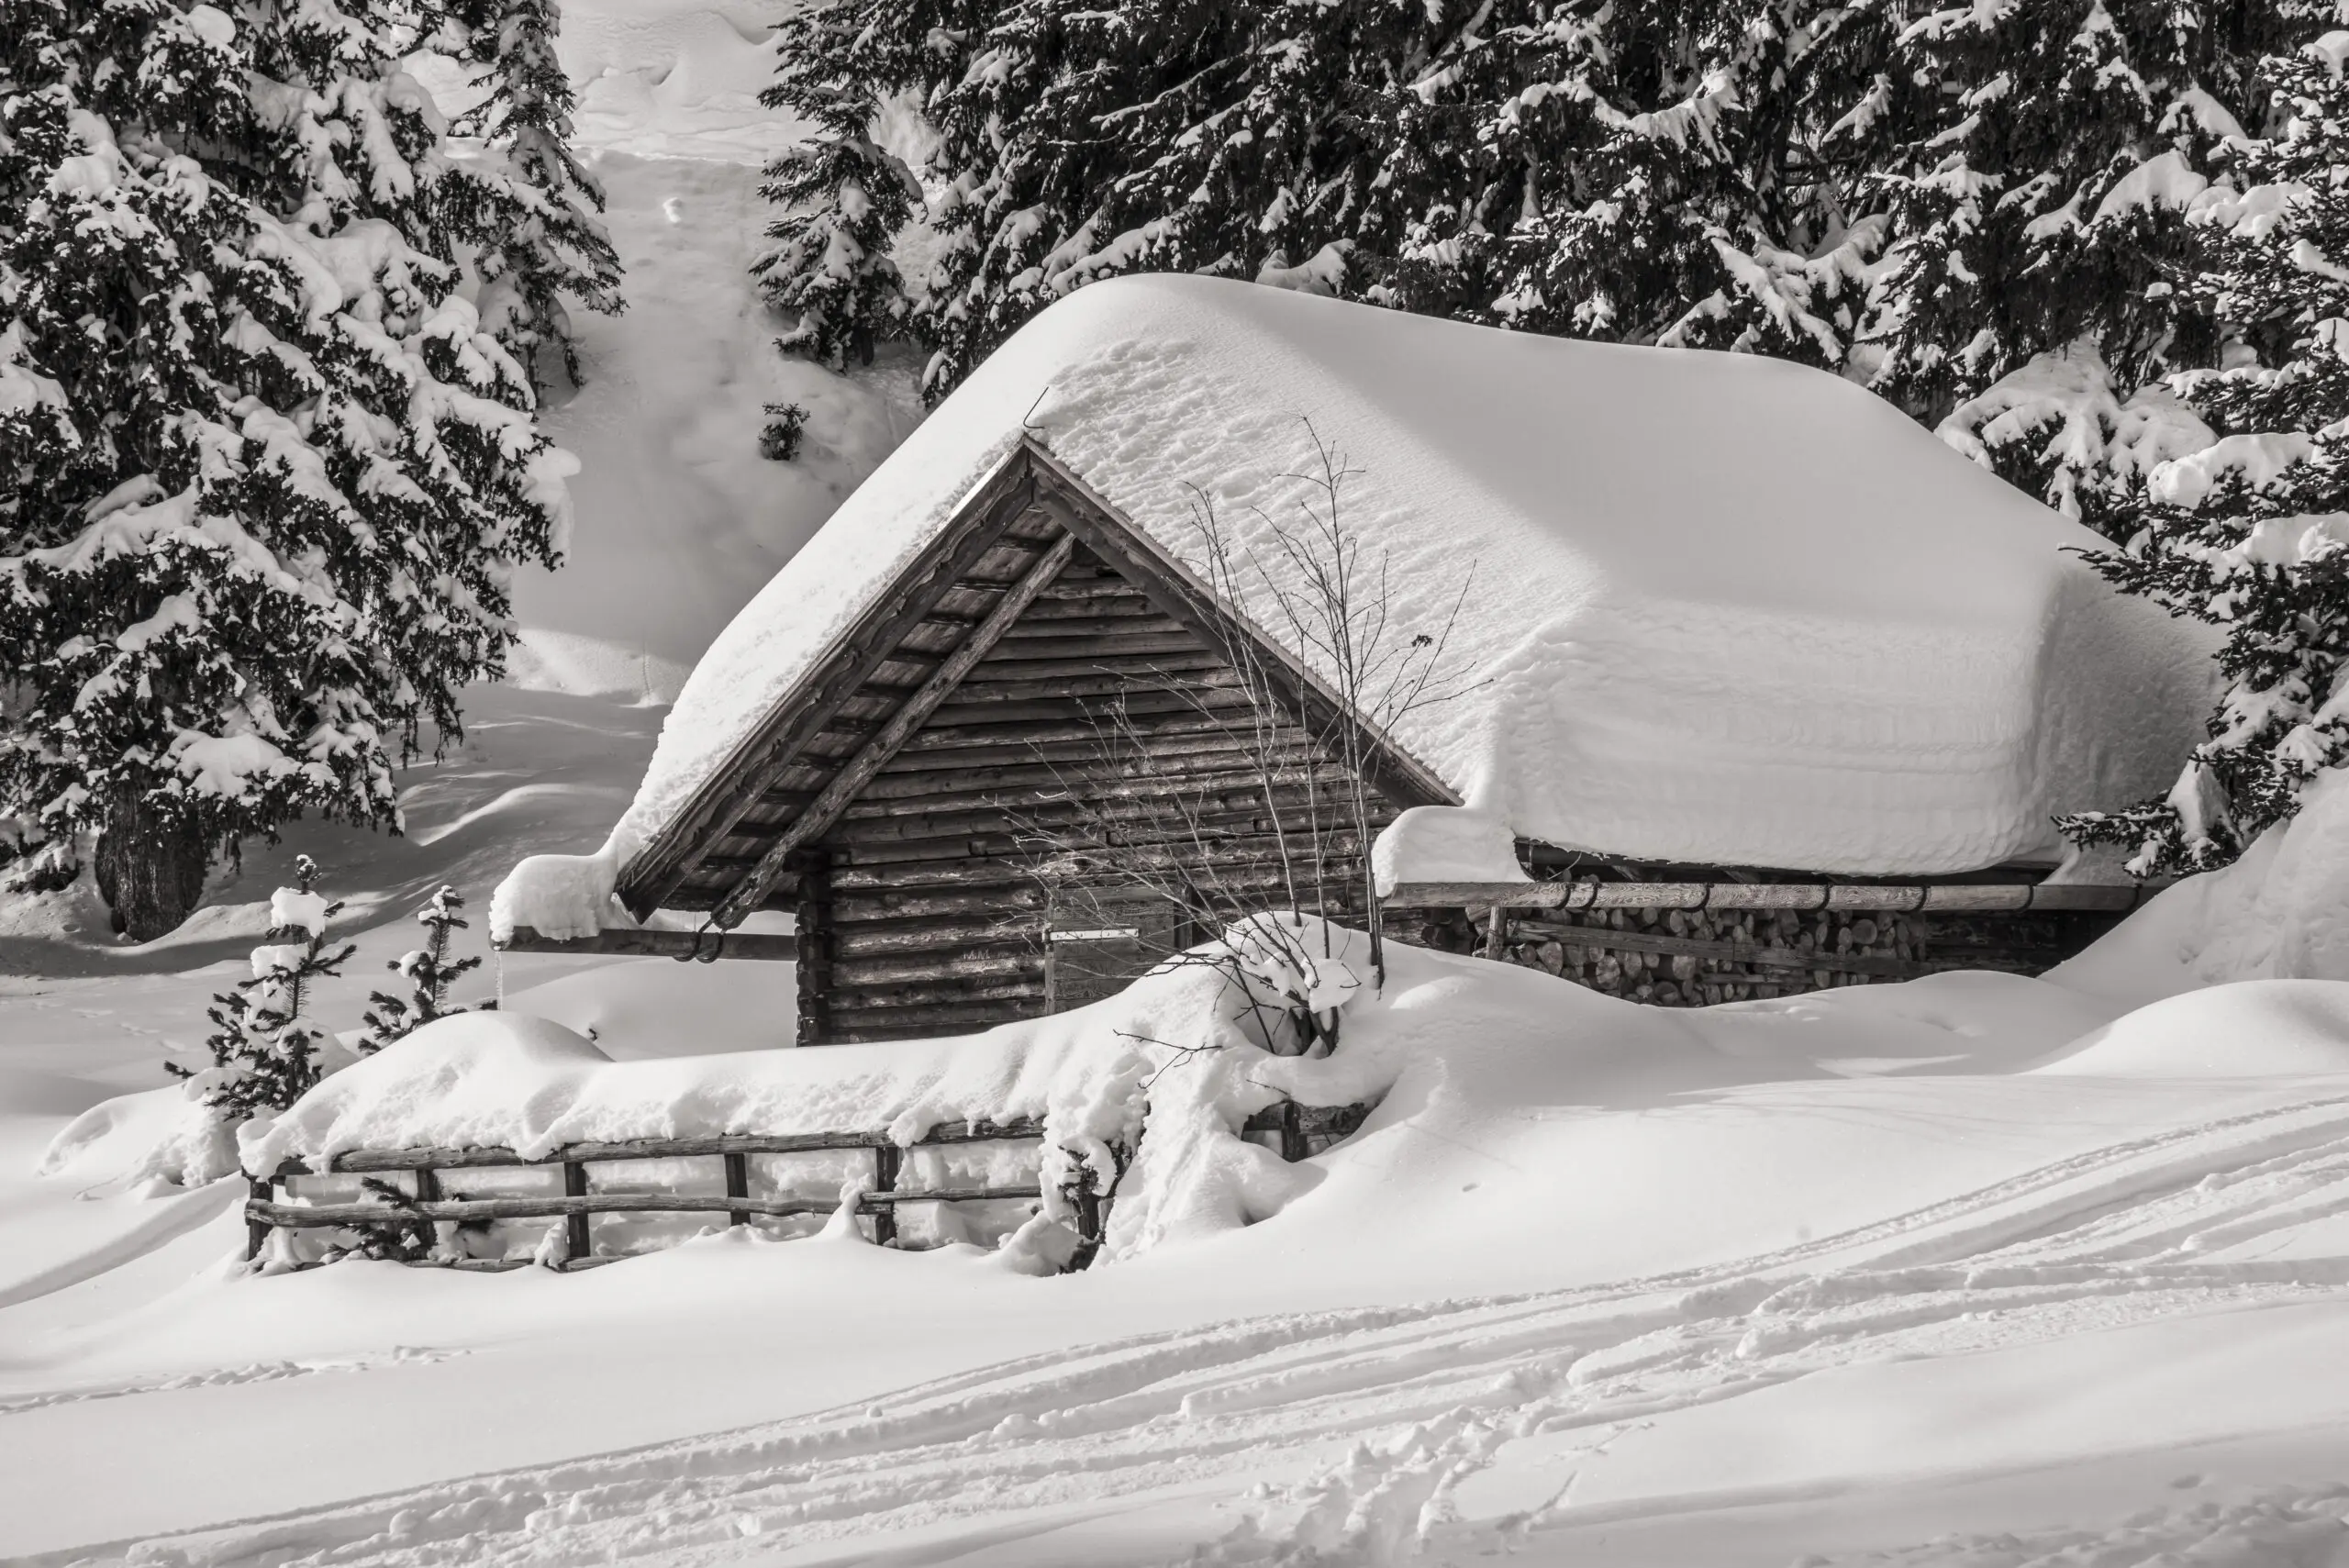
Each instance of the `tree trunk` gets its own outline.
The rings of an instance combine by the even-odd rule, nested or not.
[[[143,795],[127,791],[116,796],[108,825],[96,842],[95,872],[99,893],[110,907],[113,929],[143,943],[166,934],[181,924],[199,902],[209,864],[210,847],[204,836],[186,824],[163,818]]]

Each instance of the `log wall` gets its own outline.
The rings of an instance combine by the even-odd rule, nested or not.
[[[803,1043],[876,1040],[974,1030],[1050,1010],[1052,929],[1100,924],[1094,910],[1061,908],[1038,863],[1088,847],[1128,865],[1163,869],[1171,878],[1268,901],[1283,895],[1278,851],[1318,846],[1348,894],[1358,884],[1363,844],[1341,828],[1350,782],[1344,769],[1300,727],[1264,724],[1231,663],[1097,559],[1082,550],[862,791],[810,856],[798,885]],[[1063,1006],[1099,994],[1107,950],[1087,953],[1084,985],[1064,987]],[[1131,950],[1134,973],[1154,962],[1163,942]],[[1108,872],[1094,885],[1113,900],[1126,879]],[[1370,824],[1374,834],[1394,813],[1381,805]],[[1201,924],[1240,909],[1197,910]]]

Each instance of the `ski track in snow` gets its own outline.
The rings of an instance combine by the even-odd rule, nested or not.
[[[388,1355],[336,1357],[284,1361],[188,1373],[162,1379],[58,1391],[0,1400],[0,1417],[58,1405],[196,1388],[276,1381],[321,1373],[363,1372],[382,1367],[439,1362],[468,1351],[395,1347]]]
[[[709,1563],[745,1561],[943,1561],[981,1541],[1200,1491],[1243,1505],[1239,1523],[1195,1561],[1221,1564],[1382,1563],[1504,1548],[1582,1517],[1564,1497],[1499,1519],[1464,1521],[1450,1494],[1513,1440],[1564,1432],[1588,1452],[1649,1418],[1854,1362],[2011,1346],[2188,1312],[2314,1297],[2349,1285],[2349,1255],[2292,1255],[2310,1227],[2349,1212],[2349,1096],[2236,1116],[2121,1142],[1881,1223],[1727,1264],[1611,1285],[1509,1297],[1294,1314],[1125,1339],[998,1363],[851,1408],[584,1460],[478,1476],[348,1504],[51,1557],[151,1564]],[[2207,1503],[2130,1524],[2145,1549],[2289,1537],[2321,1553],[2342,1546],[2332,1493],[2291,1493],[2226,1507]],[[1883,1560],[1903,1564],[2021,1562],[2035,1557],[1949,1541]],[[2056,1562],[2106,1559],[2065,1555],[2087,1537],[2057,1535],[2038,1554]],[[2292,1553],[2193,1560],[2297,1563]]]

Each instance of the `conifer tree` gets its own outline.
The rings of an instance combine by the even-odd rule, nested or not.
[[[549,359],[558,356],[573,384],[580,380],[579,359],[564,296],[605,315],[620,311],[620,263],[599,215],[607,206],[603,188],[569,146],[577,98],[554,50],[560,20],[553,0],[465,0],[462,52],[490,91],[455,127],[501,150],[517,179],[518,213],[475,261],[484,284],[479,303],[484,325],[529,366],[538,385],[550,384]]]
[[[1419,144],[1444,142],[1447,124],[1467,126],[1474,146],[1459,192],[1414,201],[1383,281],[1368,295],[1381,303],[1520,329],[1609,340],[1760,351],[1839,368],[1858,324],[1870,258],[1883,241],[1882,224],[1854,210],[1856,147],[1838,136],[1882,49],[1882,24],[1870,8],[1809,0],[1737,5],[1629,0],[1599,8],[1505,7],[1509,21],[1462,49],[1455,64],[1423,75],[1401,106],[1404,127],[1383,178],[1388,188],[1421,186],[1431,172]]]
[[[373,1008],[362,1015],[366,1029],[359,1048],[363,1054],[373,1052],[435,1019],[467,1010],[448,1005],[448,988],[464,974],[481,967],[483,960],[477,956],[451,961],[451,950],[455,931],[470,928],[461,912],[465,901],[453,886],[442,884],[415,917],[429,932],[425,946],[386,964],[409,985],[406,998],[380,991],[370,993]]]
[[[296,858],[296,887],[278,889],[272,899],[272,929],[265,942],[252,951],[250,975],[229,993],[216,995],[208,1013],[216,1030],[206,1041],[214,1065],[193,1072],[170,1062],[166,1067],[224,1119],[234,1121],[287,1107],[318,1082],[337,1044],[331,1035],[306,1021],[312,984],[335,975],[356,950],[349,944],[331,950],[327,936],[328,922],[343,907],[314,891],[320,869],[308,855]]]
[[[786,150],[766,167],[761,195],[786,209],[765,231],[776,244],[753,264],[771,304],[799,317],[776,346],[838,366],[871,361],[876,341],[901,332],[908,300],[891,250],[921,198],[913,172],[874,140],[880,93],[909,83],[920,73],[908,63],[907,33],[932,8],[856,0],[813,0],[777,25],[780,76],[761,96],[767,107],[791,110],[816,128],[816,135]]]
[[[2212,189],[2195,207],[2196,227],[2213,240],[2211,265],[2199,284],[2216,317],[2234,325],[2228,367],[2180,375],[2176,386],[2224,435],[2212,447],[2158,470],[2136,535],[2096,562],[2118,584],[2224,630],[2221,666],[2230,684],[2204,743],[2167,797],[2125,812],[2082,817],[2066,825],[2077,839],[2126,845],[2139,875],[2201,871],[2230,861],[2263,829],[2292,814],[2310,778],[2349,761],[2349,82],[2343,76],[2349,33],[2332,33],[2310,50],[2270,62],[2283,132],[2274,139],[2239,143],[2229,185]]]
[[[444,156],[431,103],[393,60],[394,17],[365,0],[222,9],[159,0],[0,0],[0,659],[11,688],[0,714],[0,806],[53,842],[96,831],[98,882],[120,929],[143,940],[171,929],[194,905],[213,856],[305,809],[371,823],[396,823],[391,769],[429,725],[458,733],[457,688],[498,673],[510,639],[509,569],[560,559],[572,462],[536,429],[529,380],[460,292],[459,249],[497,245],[522,206],[508,180]]]
[[[2067,369],[2102,376],[2101,394],[2116,404],[2167,371],[2210,363],[2217,326],[2176,284],[2192,250],[2184,209],[2207,183],[2213,150],[2243,129],[2257,59],[2288,31],[2279,5],[2216,0],[2056,0],[2027,6],[1947,5],[1917,17],[1893,37],[1873,134],[1883,139],[1866,199],[1885,212],[1894,237],[1872,295],[1863,364],[1874,387],[1931,424],[2038,358],[2084,347]],[[2036,450],[1992,445],[1984,454],[2014,478]]]

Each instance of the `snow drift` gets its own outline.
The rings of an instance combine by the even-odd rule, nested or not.
[[[2107,937],[2048,975],[2060,984],[2139,1004],[2203,986],[2256,979],[2349,979],[2349,776],[2335,769],[2310,782],[2298,815],[2266,830],[2235,863],[2219,871],[2190,877],[2166,889]]]

